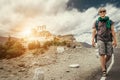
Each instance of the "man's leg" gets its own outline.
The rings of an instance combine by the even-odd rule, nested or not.
[[[105,73],[107,72],[106,69],[106,55],[104,54],[105,55],[100,55],[100,59],[102,71],[102,76],[105,77],[106,77],[107,74]]]
[[[102,71],[106,71],[105,64],[106,66],[106,59],[105,55],[100,55],[100,59]]]
[[[107,49],[106,62],[107,63],[110,59],[112,55],[113,51],[113,49],[112,42],[107,42],[106,49]]]
[[[99,40],[98,43],[98,47],[100,58],[100,60],[102,71],[106,71],[105,68],[106,60],[105,47],[105,43],[104,42]]]
[[[100,57],[101,66],[103,74],[101,75],[105,77],[106,75],[106,50],[105,52],[106,48],[105,43],[102,41],[98,41],[98,46]]]
[[[102,70],[102,71],[106,71],[106,65],[109,60],[110,60],[111,56],[109,55],[100,55],[100,59]]]
[[[106,65],[108,61],[109,61],[111,57],[111,55],[106,55],[105,60],[106,58]]]

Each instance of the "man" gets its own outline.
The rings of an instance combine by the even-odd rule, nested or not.
[[[113,46],[116,47],[117,45],[116,39],[116,35],[114,29],[114,22],[111,20],[110,20],[108,16],[104,16],[106,15],[106,9],[102,7],[98,10],[99,17],[100,16],[96,22],[94,23],[92,35],[92,44],[93,48],[95,45],[95,41],[94,40],[97,33],[97,39],[98,49],[100,57],[101,66],[104,78],[106,75],[106,71],[107,69],[106,64],[109,60],[110,59],[113,52]]]

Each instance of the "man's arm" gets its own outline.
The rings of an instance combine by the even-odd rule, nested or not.
[[[95,45],[95,41],[94,41],[96,33],[96,29],[94,27],[92,30],[92,44],[93,48]]]
[[[113,46],[116,47],[117,45],[116,35],[113,24],[111,27],[111,28],[113,39]]]

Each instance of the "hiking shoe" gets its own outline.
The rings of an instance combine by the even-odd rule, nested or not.
[[[106,77],[107,75],[106,71],[103,71],[102,76],[102,77]]]

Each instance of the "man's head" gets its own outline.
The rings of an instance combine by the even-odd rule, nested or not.
[[[104,7],[100,7],[98,11],[98,12],[100,16],[100,17],[104,18],[106,14],[106,9]]]

